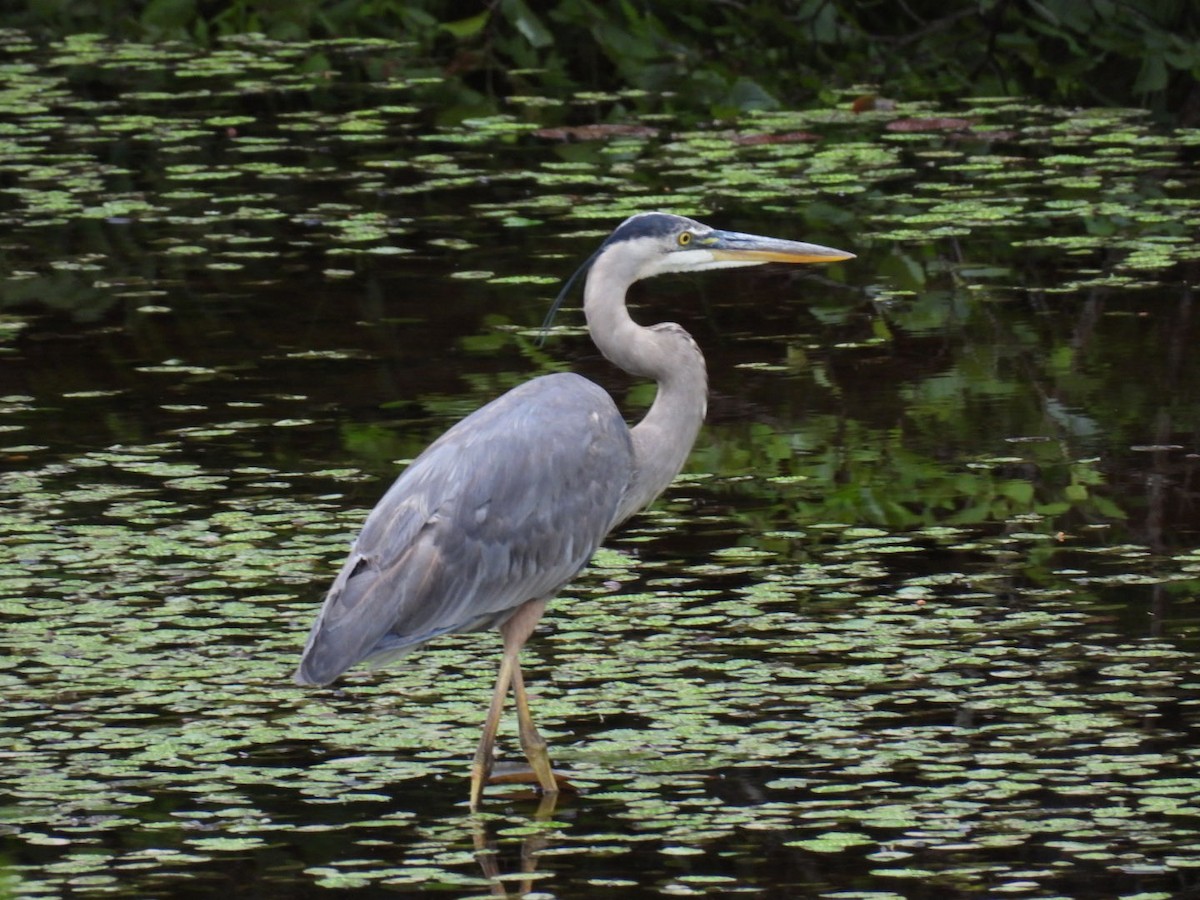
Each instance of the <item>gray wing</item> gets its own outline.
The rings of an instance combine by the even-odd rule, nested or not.
[[[614,523],[614,516],[633,471],[633,449],[628,429],[609,395],[590,381],[571,373],[535,378],[469,415],[433,443],[407,468],[373,509],[325,600],[311,632],[295,677],[300,684],[327,684],[359,661],[384,662],[444,633],[473,631],[498,625],[529,599],[551,596],[583,568]]]

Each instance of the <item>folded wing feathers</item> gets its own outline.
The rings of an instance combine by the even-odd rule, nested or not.
[[[415,648],[441,633],[479,630],[498,625],[528,599],[551,596],[585,565],[608,531],[633,468],[630,434],[610,397],[599,387],[576,375],[560,374],[534,379],[473,413],[434,442],[396,481],[370,515],[315,622],[296,677],[299,683],[326,684],[358,662],[381,663]]]

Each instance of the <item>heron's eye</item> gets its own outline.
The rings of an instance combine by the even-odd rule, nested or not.
[[[691,243],[693,236],[690,232],[685,231],[679,234],[678,239],[678,244],[681,246],[685,246]]]

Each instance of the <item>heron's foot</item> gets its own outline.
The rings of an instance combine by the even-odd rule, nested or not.
[[[555,775],[548,751],[548,744],[537,730],[526,708],[524,717],[521,722],[520,739],[523,750],[535,777],[544,795],[553,795],[559,791],[559,778]],[[518,713],[522,713],[519,706]]]
[[[540,795],[545,800],[554,800],[562,794],[578,794],[578,789],[571,781],[570,773],[552,770],[553,790],[547,790],[543,777],[531,765],[515,762],[497,762],[483,767],[477,764],[472,767],[470,806],[472,812],[479,812],[485,786],[492,785],[513,788],[533,787],[532,791],[519,790],[508,794],[509,799]]]
[[[477,751],[472,764],[469,803],[471,811],[478,811],[485,785],[491,781],[494,763],[494,759],[492,746],[481,744]]]
[[[560,792],[578,793],[578,790],[571,781],[571,773],[560,770],[551,770],[554,786],[554,791],[547,790],[542,777],[531,765],[514,762],[501,762],[496,764],[487,781],[488,784],[503,785],[515,785],[532,784],[540,786],[544,794]]]

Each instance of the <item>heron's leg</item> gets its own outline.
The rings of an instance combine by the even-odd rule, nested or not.
[[[473,812],[478,809],[484,786],[490,776],[494,755],[494,743],[504,703],[517,661],[515,652],[510,653],[506,647],[498,674],[488,714],[484,724],[483,733],[475,755],[472,768],[470,792],[470,807]]]
[[[534,723],[529,707],[521,670],[518,663],[513,672],[512,681],[518,718],[519,735],[522,748],[545,795],[553,795],[557,793],[558,787],[553,771],[546,740],[539,733]]]
[[[484,786],[490,776],[494,753],[494,742],[509,685],[515,682],[520,685],[520,699],[524,704],[524,718],[520,719],[522,745],[525,743],[524,721],[528,720],[531,726],[518,660],[519,652],[532,633],[544,610],[547,601],[543,598],[526,602],[499,628],[504,642],[503,655],[490,707],[472,768],[470,795],[470,808],[474,811],[478,809]],[[545,741],[533,730],[543,745],[543,757],[548,761],[544,748]],[[539,783],[545,784],[539,772]],[[520,717],[522,702],[518,702]]]
[[[547,749],[547,743],[534,726],[518,658],[518,654],[535,628],[545,609],[546,599],[535,599],[527,602],[499,628],[505,642],[505,660],[512,659],[511,680],[514,692],[517,710],[520,742],[542,789],[547,794],[553,795],[558,791]]]

